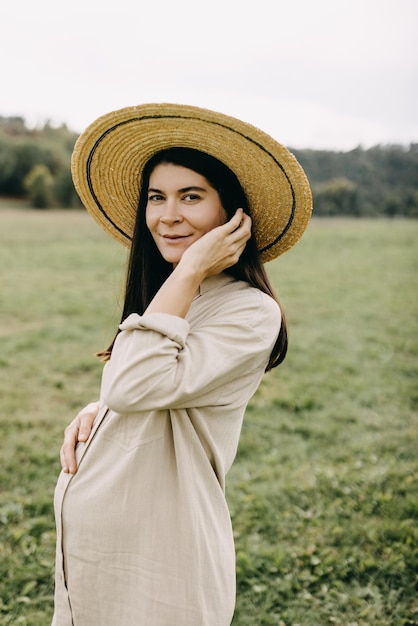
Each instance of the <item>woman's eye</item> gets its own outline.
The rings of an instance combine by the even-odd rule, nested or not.
[[[158,202],[162,200],[163,200],[163,196],[159,194],[150,194],[148,197],[148,201],[151,202]]]
[[[184,196],[184,200],[189,201],[193,201],[201,199],[199,195],[190,193]]]

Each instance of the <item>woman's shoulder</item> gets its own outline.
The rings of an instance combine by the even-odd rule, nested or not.
[[[273,323],[276,321],[281,319],[281,311],[278,302],[271,296],[260,289],[252,286],[243,281],[235,281],[238,283],[237,288],[237,301],[242,299],[242,303],[245,307],[247,314],[257,319],[257,323]]]
[[[244,281],[238,280],[224,273],[218,276],[211,277],[202,284],[199,295],[196,301],[208,315],[215,313],[217,317],[233,317],[237,320],[252,326],[264,324],[280,326],[281,314],[279,305],[276,300],[266,293]]]

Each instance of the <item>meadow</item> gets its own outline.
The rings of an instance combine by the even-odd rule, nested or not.
[[[402,626],[418,624],[418,474],[417,451],[418,421],[418,220],[313,219],[304,239],[291,251],[267,266],[287,315],[290,331],[290,349],[285,363],[266,376],[248,408],[236,461],[227,478],[227,492],[235,533],[237,560],[237,606],[233,626]],[[37,211],[0,205],[0,625],[48,626],[52,615],[55,537],[52,502],[54,486],[60,469],[58,455],[64,428],[82,405],[97,397],[102,366],[94,353],[108,344],[120,314],[126,252],[107,237],[83,211]]]

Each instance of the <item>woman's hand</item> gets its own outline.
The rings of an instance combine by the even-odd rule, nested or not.
[[[251,218],[240,209],[237,209],[235,215],[226,223],[210,231],[191,245],[183,254],[179,265],[187,265],[194,268],[204,278],[208,276],[218,274],[237,263],[247,243],[251,236]]]
[[[97,415],[99,408],[99,402],[92,402],[82,409],[73,420],[66,428],[64,432],[64,440],[60,452],[60,457],[62,468],[65,473],[75,474],[77,470],[77,465],[75,455],[75,449],[78,442],[85,442],[90,435],[93,423]]]
[[[185,318],[198,287],[207,276],[218,274],[237,263],[251,235],[251,218],[244,213],[242,209],[238,209],[232,219],[208,232],[192,244],[184,251],[179,263],[160,288],[147,308],[145,313],[165,313]]]

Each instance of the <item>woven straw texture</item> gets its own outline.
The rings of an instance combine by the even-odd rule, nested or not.
[[[85,207],[106,231],[125,245],[130,245],[137,208],[142,170],[149,158],[158,151],[175,146],[195,148],[214,156],[227,165],[237,176],[248,198],[257,243],[263,262],[270,261],[295,245],[307,227],[312,212],[312,198],[309,184],[301,166],[289,151],[264,132],[235,118],[201,108],[175,104],[146,104],[114,111],[97,119],[79,138],[75,146],[72,159],[72,174],[76,189]]]

